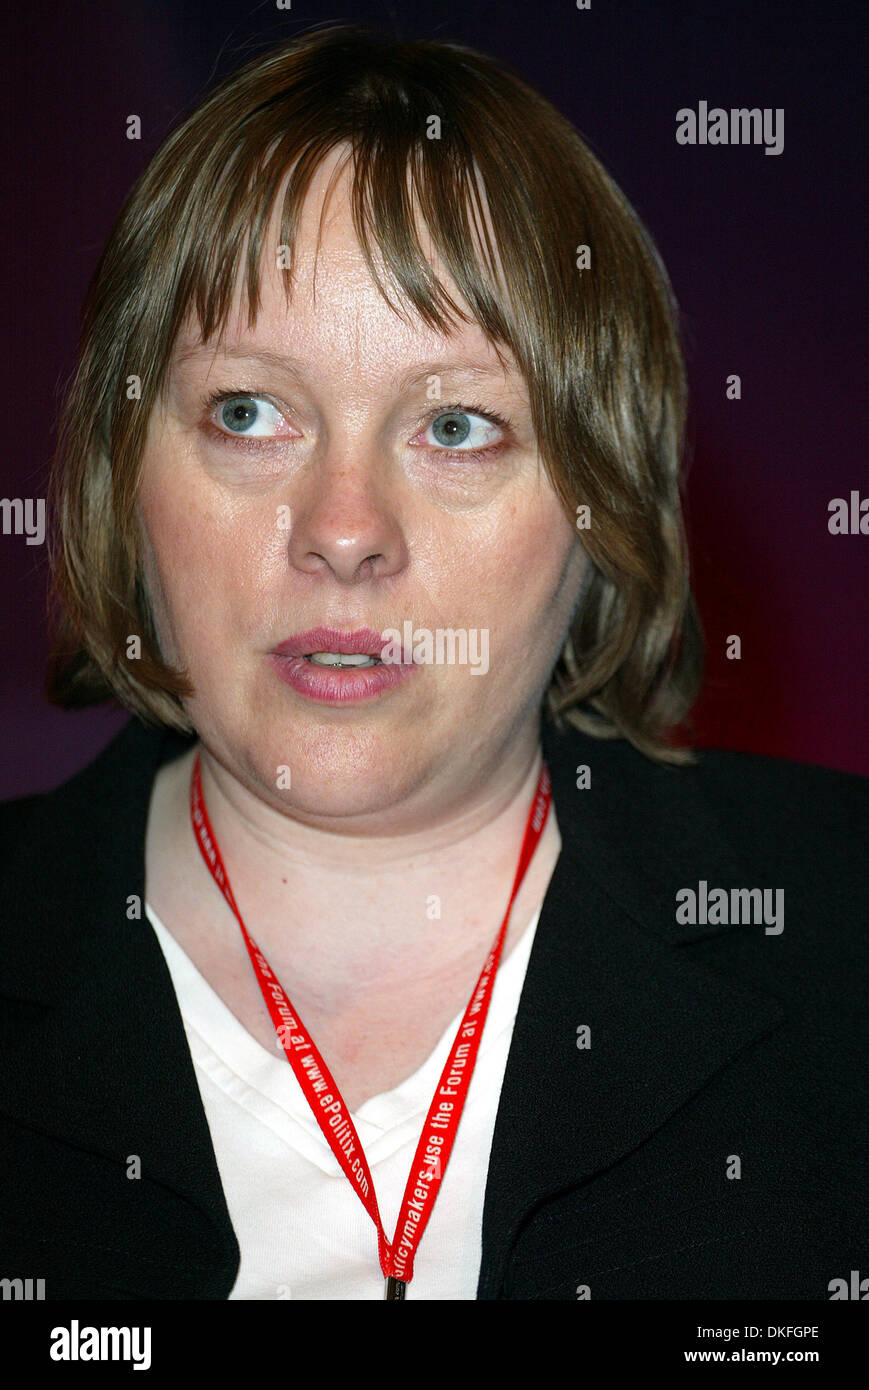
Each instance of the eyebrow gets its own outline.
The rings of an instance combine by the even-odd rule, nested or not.
[[[304,376],[306,365],[301,359],[280,355],[265,349],[234,345],[216,349],[200,344],[176,354],[172,366],[181,365],[200,356],[218,357],[254,361],[300,378]],[[432,375],[463,375],[477,378],[502,379],[505,373],[495,365],[489,366],[463,361],[437,360],[415,365],[396,375],[393,379],[393,385],[402,390],[415,386]],[[512,357],[508,353],[507,360],[508,372],[519,373]]]

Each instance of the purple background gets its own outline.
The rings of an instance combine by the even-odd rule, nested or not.
[[[695,582],[708,642],[706,686],[697,711],[698,743],[767,753],[868,774],[866,537],[829,535],[827,503],[858,488],[869,494],[865,455],[865,206],[862,6],[790,0],[748,4],[682,0],[593,0],[589,12],[566,0],[530,5],[515,0],[318,4],[295,0],[291,10],[215,0],[160,0],[138,5],[80,2],[21,6],[5,25],[6,216],[4,220],[4,376],[12,408],[4,416],[1,495],[43,497],[61,389],[73,366],[80,301],[122,198],[167,131],[212,75],[226,72],[264,45],[324,20],[361,21],[402,35],[464,42],[511,64],[572,120],[627,194],[659,245],[681,308],[691,390],[688,509]],[[91,758],[128,716],[115,706],[68,713],[49,706],[41,693],[45,655],[45,548],[1,537],[3,662],[0,704],[5,733],[0,798],[53,786]],[[711,105],[784,108],[784,152],[768,157],[761,146],[677,146],[676,110],[704,100]],[[726,661],[723,648],[730,632],[743,637],[742,661]],[[727,402],[724,379],[732,372],[742,376],[742,401]],[[131,112],[142,117],[143,140],[127,141],[124,121]]]

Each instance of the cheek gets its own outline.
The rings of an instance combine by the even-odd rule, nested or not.
[[[140,522],[147,536],[146,571],[158,626],[168,629],[179,653],[189,659],[214,636],[247,635],[261,631],[265,598],[271,578],[278,574],[287,539],[275,522],[275,508],[262,517],[256,509],[242,508],[224,499],[218,507],[212,500],[164,476],[157,475],[140,493]]]
[[[484,519],[463,548],[467,563],[457,566],[452,556],[450,585],[461,598],[461,607],[476,614],[480,623],[486,618],[490,626],[505,637],[512,632],[518,637],[532,624],[537,633],[551,621],[556,626],[563,621],[563,611],[570,603],[584,566],[584,556],[569,520],[555,495],[535,493],[522,504],[515,503],[496,517]]]

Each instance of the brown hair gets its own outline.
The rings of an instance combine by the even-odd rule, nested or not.
[[[667,762],[690,762],[690,751],[667,742],[697,697],[703,643],[690,586],[680,493],[686,389],[672,294],[656,249],[626,199],[570,124],[544,98],[496,61],[460,46],[436,42],[398,42],[354,26],[322,27],[258,57],[219,85],[167,138],[125,201],[95,272],[84,306],[78,368],[66,396],[51,481],[52,649],[45,689],[51,701],[71,707],[115,696],[145,720],[191,729],[180,698],[192,692],[188,679],[162,660],[139,562],[135,507],[140,465],[151,411],[163,388],[178,329],[192,312],[206,341],[225,325],[238,275],[243,274],[251,324],[258,309],[260,260],[268,218],[285,177],[280,242],[292,248],[301,206],[314,171],[332,148],[348,143],[353,155],[353,220],[372,275],[389,302],[371,256],[372,237],[395,285],[428,325],[449,329],[451,314],[465,317],[436,277],[418,242],[408,179],[439,255],[476,320],[494,344],[507,344],[527,382],[540,455],[571,520],[587,504],[592,525],[578,532],[590,561],[585,589],[546,697],[554,714],[599,737],[625,737],[649,756]],[[493,255],[482,214],[481,182],[497,243]],[[126,650],[132,634],[141,637],[141,656],[131,661]]]

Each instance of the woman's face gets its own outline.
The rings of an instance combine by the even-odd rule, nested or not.
[[[277,254],[263,256],[262,308],[250,329],[238,295],[221,345],[203,343],[192,329],[178,336],[163,403],[151,419],[138,502],[145,572],[164,657],[186,669],[196,690],[186,709],[206,749],[257,796],[314,824],[372,834],[424,825],[493,775],[526,767],[536,742],[541,699],[577,601],[585,560],[576,535],[538,459],[525,382],[513,366],[506,373],[476,323],[445,336],[417,320],[406,324],[385,303],[371,277],[353,231],[343,174],[330,201],[314,273],[317,221],[334,154],[319,170],[302,212],[290,308],[285,303]],[[337,639],[303,637],[314,628],[407,632],[410,623],[416,661],[356,671],[324,667],[305,659],[313,651],[349,649]],[[293,660],[274,649],[299,634],[305,651]],[[433,264],[459,302],[457,292],[432,254]]]

